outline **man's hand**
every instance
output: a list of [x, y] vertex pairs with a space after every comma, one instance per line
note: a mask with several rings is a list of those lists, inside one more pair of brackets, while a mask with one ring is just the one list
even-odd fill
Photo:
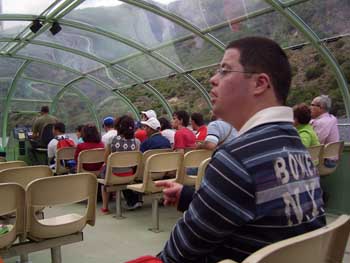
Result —
[[171, 206], [175, 206], [177, 207], [180, 197], [181, 192], [183, 187], [183, 185], [173, 182], [155, 182], [155, 185], [158, 187], [164, 187], [163, 191], [164, 199], [164, 205]]

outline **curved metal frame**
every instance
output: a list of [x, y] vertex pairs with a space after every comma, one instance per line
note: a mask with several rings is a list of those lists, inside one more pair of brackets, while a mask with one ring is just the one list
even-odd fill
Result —
[[[95, 109], [94, 105], [89, 97], [88, 97], [78, 89], [73, 86], [70, 86], [70, 92], [71, 90], [74, 94], [75, 93], [87, 103], [87, 106], [90, 112], [93, 115], [95, 122], [96, 125], [98, 128], [100, 132], [102, 128], [98, 117], [96, 111], [96, 107]], [[55, 112], [56, 108], [55, 108], [53, 112]]]
[[[7, 98], [5, 104], [5, 111], [4, 109], [2, 124], [3, 122], [2, 131], [2, 143], [3, 147], [5, 147], [7, 131], [7, 123], [10, 105], [12, 100], [12, 97], [16, 89], [16, 85], [18, 81], [22, 76], [22, 74], [27, 66], [33, 61], [37, 62], [55, 66], [76, 74], [81, 74], [80, 72], [64, 66], [46, 61], [33, 58], [24, 57], [24, 56], [15, 55], [14, 58], [19, 58], [24, 60], [22, 66], [18, 69], [14, 79], [8, 92]], [[134, 112], [135, 116], [139, 116], [139, 111], [130, 101], [127, 97], [120, 92], [115, 92], [112, 88], [91, 76], [87, 76], [81, 75], [78, 80], [85, 78], [93, 82], [109, 91], [113, 94], [113, 93], [124, 101], [130, 108]], [[58, 96], [61, 96], [61, 91], [67, 89], [63, 88], [57, 93], [52, 103], [52, 111], [54, 112], [56, 109], [57, 100], [59, 99]], [[38, 82], [44, 82], [52, 85], [52, 84], [65, 87], [69, 85], [72, 81], [64, 85], [56, 83], [50, 83], [46, 81], [42, 81], [38, 79], [30, 79]], [[94, 112], [93, 114], [97, 121], [98, 126], [99, 123], [94, 107], [92, 107]]]
[[[118, 34], [107, 31], [100, 28], [87, 25], [74, 21], [62, 19], [60, 20], [60, 24], [68, 26], [90, 32], [113, 39], [124, 44], [133, 48], [151, 57], [160, 63], [171, 69], [178, 74], [182, 74], [186, 72], [186, 71], [154, 50], [154, 49], [151, 50], [146, 48], [141, 44], [134, 41], [121, 36]], [[211, 109], [211, 103], [209, 95], [205, 90], [205, 89], [195, 78], [191, 78], [186, 76], [188, 74], [185, 74], [185, 78], [195, 87], [200, 91], [208, 105]], [[110, 62], [110, 66], [113, 66], [123, 60], [118, 58], [118, 60]], [[224, 47], [219, 47], [215, 46], [224, 52]], [[92, 72], [100, 69], [100, 68], [95, 70], [87, 72], [87, 74], [92, 73]], [[198, 36], [202, 36], [202, 35], [198, 33]], [[141, 79], [143, 78], [137, 77]], [[169, 109], [166, 110], [169, 111]]]
[[5, 104], [5, 109], [3, 114], [2, 127], [2, 145], [5, 149], [7, 145], [6, 146], [7, 130], [8, 116], [12, 97], [16, 89], [17, 83], [22, 73], [30, 62], [29, 61], [25, 61], [19, 68], [16, 73], [15, 77], [12, 82], [11, 87], [9, 88]]
[[286, 6], [279, 0], [264, 0], [268, 3], [277, 11], [287, 18], [287, 20], [294, 25], [297, 29], [301, 31], [304, 35], [321, 55], [332, 70], [335, 75], [337, 81], [342, 93], [347, 116], [349, 119], [350, 113], [350, 95], [348, 90], [347, 83], [346, 79], [341, 69], [338, 65], [336, 60], [331, 53], [327, 47], [323, 44], [318, 36], [293, 10]]
[[[69, 52], [91, 59], [102, 64], [108, 68], [112, 68], [130, 78], [136, 81], [136, 83], [142, 85], [155, 95], [159, 100], [170, 116], [172, 112], [171, 108], [161, 93], [148, 83], [137, 75], [122, 67], [116, 64], [141, 54], [146, 54], [172, 70], [178, 74], [183, 74], [186, 79], [199, 90], [211, 108], [210, 99], [208, 93], [202, 85], [189, 73], [156, 51], [162, 47], [190, 37], [186, 36], [180, 38], [150, 49], [144, 48], [143, 45], [112, 32], [106, 31], [100, 28], [73, 21], [62, 19], [62, 17], [84, 1], [82, 0], [57, 0], [38, 16], [15, 14], [17, 15], [0, 14], [0, 20], [13, 20], [31, 21], [37, 18], [44, 22], [43, 27], [35, 35], [29, 31], [29, 25], [20, 33], [14, 38], [4, 38], [0, 40], [1, 42], [8, 41], [8, 44], [1, 48], [2, 55], [20, 58], [25, 60], [17, 71], [7, 94], [3, 119], [2, 138], [3, 146], [6, 139], [7, 123], [10, 106], [15, 87], [23, 72], [27, 65], [33, 61], [44, 63], [58, 67], [74, 73], [78, 75], [78, 77], [65, 84], [60, 93], [68, 89], [69, 87], [74, 88], [71, 84], [84, 78], [94, 82], [98, 85], [108, 89], [115, 93], [129, 106], [136, 116], [138, 116], [138, 111], [131, 101], [118, 90], [90, 75], [97, 69], [89, 71], [85, 74], [67, 67], [40, 59], [18, 55], [15, 53], [29, 43], [60, 49]], [[141, 52], [140, 53], [132, 54], [118, 60], [110, 62], [85, 52], [48, 42], [33, 40], [33, 39], [48, 28], [52, 22], [58, 20], [61, 24], [90, 32], [116, 40]], [[336, 60], [328, 49], [321, 41], [313, 30], [294, 12], [289, 7], [307, 0], [292, 0], [284, 3], [279, 0], [265, 0], [271, 7], [255, 11], [246, 15], [246, 16], [233, 19], [235, 21], [240, 21], [267, 13], [274, 10], [280, 13], [304, 35], [321, 55], [332, 70], [340, 87], [344, 101], [346, 111], [348, 118], [350, 115], [350, 96], [344, 75]], [[208, 32], [223, 25], [217, 25], [201, 30], [182, 18], [143, 0], [119, 0], [121, 1], [140, 8], [169, 20], [178, 25], [186, 29], [211, 44], [220, 50], [224, 51], [224, 44]], [[58, 98], [57, 94], [52, 103], [56, 106]], [[34, 81], [42, 82], [39, 79]]]

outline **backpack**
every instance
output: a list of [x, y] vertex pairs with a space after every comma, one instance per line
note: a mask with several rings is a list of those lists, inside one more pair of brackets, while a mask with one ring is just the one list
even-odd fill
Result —
[[58, 140], [57, 147], [57, 149], [71, 147], [75, 147], [75, 143], [74, 141], [70, 139], [65, 137], [66, 138], [59, 137], [61, 138], [56, 137], [56, 140]]
[[[75, 147], [75, 142], [67, 137], [56, 137], [54, 138], [58, 141], [57, 145], [57, 149], [72, 147]], [[75, 167], [76, 163], [75, 160], [62, 160], [61, 163], [64, 167], [69, 167], [67, 168]]]

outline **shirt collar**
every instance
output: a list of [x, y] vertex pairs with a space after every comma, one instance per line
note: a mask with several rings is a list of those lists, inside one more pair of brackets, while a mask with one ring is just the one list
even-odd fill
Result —
[[248, 131], [253, 128], [263, 124], [277, 122], [288, 122], [293, 123], [293, 113], [292, 108], [284, 106], [273, 106], [275, 107], [270, 107], [262, 110], [254, 114], [243, 126], [239, 131], [238, 134], [239, 135], [246, 133]]

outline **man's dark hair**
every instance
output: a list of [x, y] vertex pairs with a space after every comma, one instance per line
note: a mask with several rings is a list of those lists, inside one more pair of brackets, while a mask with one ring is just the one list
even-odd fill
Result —
[[78, 125], [75, 130], [79, 132], [82, 132], [82, 130], [85, 125]]
[[58, 122], [53, 125], [54, 130], [56, 130], [60, 132], [61, 133], [65, 133], [65, 127], [64, 123], [60, 122]]
[[41, 110], [40, 112], [45, 113], [49, 113], [49, 107], [47, 106], [43, 106], [42, 105]]
[[168, 119], [167, 119], [163, 117], [162, 117], [158, 119], [160, 123], [161, 127], [160, 130], [172, 129], [171, 124]]
[[283, 105], [285, 105], [291, 82], [291, 68], [286, 54], [278, 44], [272, 40], [262, 37], [248, 37], [230, 42], [226, 48], [226, 50], [231, 49], [237, 49], [240, 53], [240, 63], [246, 72], [266, 73], [270, 77], [274, 90], [276, 96], [279, 102]]
[[133, 118], [129, 116], [125, 115], [122, 115], [117, 121], [115, 126], [118, 133], [118, 135], [120, 135], [126, 139], [130, 139], [134, 138], [135, 127], [135, 123]]
[[204, 121], [203, 116], [201, 113], [192, 113], [191, 116], [191, 121], [192, 119], [197, 126], [200, 126], [204, 125]]
[[82, 130], [82, 138], [84, 142], [93, 142], [97, 143], [101, 142], [101, 136], [97, 128], [94, 124], [88, 124], [84, 126]]
[[189, 122], [189, 115], [186, 111], [180, 110], [181, 111], [177, 111], [173, 113], [173, 116], [176, 116], [181, 122], [182, 120], [182, 124], [184, 127], [188, 126]]
[[302, 104], [295, 105], [293, 108], [294, 118], [301, 124], [307, 124], [310, 122], [311, 118], [311, 111], [309, 107], [304, 103], [300, 103]]

